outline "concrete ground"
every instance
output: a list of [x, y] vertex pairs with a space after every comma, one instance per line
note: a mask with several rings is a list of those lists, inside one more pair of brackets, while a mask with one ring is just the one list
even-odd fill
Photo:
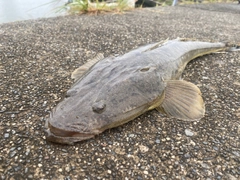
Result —
[[198, 122], [185, 122], [164, 116], [153, 110], [120, 127], [109, 130], [92, 139], [69, 146], [49, 143], [45, 141], [44, 127], [45, 119], [49, 116], [49, 112], [58, 102], [71, 85], [70, 73], [88, 59], [93, 57], [99, 52], [103, 52], [105, 56], [116, 54], [122, 54], [141, 45], [171, 38], [184, 37], [210, 41], [219, 41], [235, 43], [240, 43], [240, 5], [234, 4], [227, 4], [195, 5], [172, 7], [162, 7], [147, 9], [139, 9], [121, 14], [110, 14], [71, 16], [25, 21], [0, 25], [0, 169], [0, 179], [114, 179], [179, 179], [183, 180], [192, 179], [228, 179], [235, 180], [240, 179], [240, 60], [240, 52], [219, 53], [209, 55], [199, 58], [188, 65], [182, 77], [198, 85], [202, 92], [206, 105], [206, 116]]

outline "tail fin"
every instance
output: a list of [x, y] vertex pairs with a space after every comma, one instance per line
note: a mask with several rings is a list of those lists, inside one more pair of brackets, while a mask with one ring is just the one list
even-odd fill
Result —
[[238, 44], [226, 43], [226, 51], [230, 52], [239, 51], [240, 51], [240, 43]]

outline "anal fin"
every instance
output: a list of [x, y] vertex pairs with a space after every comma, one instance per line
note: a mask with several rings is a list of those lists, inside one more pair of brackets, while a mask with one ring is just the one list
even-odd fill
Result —
[[71, 73], [71, 78], [75, 80], [73, 81], [76, 81], [78, 79], [88, 70], [95, 64], [99, 61], [103, 59], [104, 57], [102, 53], [98, 53], [100, 54], [96, 54], [98, 55], [92, 59], [89, 60], [84, 64], [78, 68], [74, 70], [72, 74]]
[[195, 85], [189, 82], [181, 80], [169, 80], [171, 81], [166, 81], [167, 85], [164, 92], [165, 96], [163, 102], [160, 106], [161, 107], [155, 108], [161, 112], [165, 112], [168, 116], [171, 116], [182, 120], [186, 120], [190, 121], [197, 120], [201, 119], [204, 116], [205, 112], [205, 107], [199, 88]]

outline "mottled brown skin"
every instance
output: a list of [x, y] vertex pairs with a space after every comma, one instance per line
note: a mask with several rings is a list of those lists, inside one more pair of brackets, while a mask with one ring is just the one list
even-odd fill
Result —
[[176, 39], [162, 44], [158, 43], [144, 46], [118, 57], [112, 57], [101, 60], [92, 67], [80, 78], [76, 82], [67, 92], [66, 98], [61, 101], [53, 111], [46, 123], [48, 135], [47, 140], [59, 143], [69, 144], [91, 138], [107, 129], [121, 125], [133, 119], [147, 111], [155, 108], [161, 106], [164, 99], [164, 91], [168, 80], [178, 79], [188, 62], [196, 57], [223, 49], [225, 45], [222, 43], [213, 43], [193, 41], [184, 41]]

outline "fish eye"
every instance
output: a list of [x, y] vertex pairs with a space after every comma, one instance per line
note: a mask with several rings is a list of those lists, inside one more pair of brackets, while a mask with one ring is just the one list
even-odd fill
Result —
[[101, 101], [94, 102], [94, 104], [92, 106], [92, 110], [95, 112], [100, 114], [105, 111], [106, 107], [106, 105], [103, 100], [99, 100]]
[[151, 68], [149, 67], [145, 67], [140, 69], [141, 72], [145, 72], [149, 70]]

